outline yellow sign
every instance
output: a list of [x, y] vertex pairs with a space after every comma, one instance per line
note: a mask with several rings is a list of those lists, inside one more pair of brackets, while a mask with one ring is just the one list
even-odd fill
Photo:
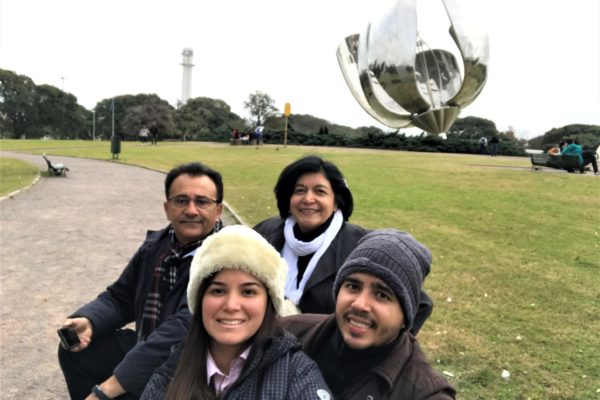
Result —
[[288, 118], [291, 113], [291, 105], [288, 101], [284, 106], [284, 115]]

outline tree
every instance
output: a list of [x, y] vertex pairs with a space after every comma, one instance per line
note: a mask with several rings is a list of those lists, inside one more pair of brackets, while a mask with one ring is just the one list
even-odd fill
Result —
[[316, 133], [323, 132], [323, 127], [326, 127], [330, 125], [329, 122], [321, 118], [318, 118], [311, 115], [301, 114], [294, 114], [289, 117], [290, 123], [298, 133], [299, 132], [306, 134], [311, 133]]
[[36, 97], [36, 106], [38, 110], [38, 121], [31, 128], [36, 137], [50, 137], [58, 139], [68, 139], [91, 138], [90, 129], [91, 131], [91, 113], [77, 103], [77, 98], [73, 95], [65, 92], [51, 85], [41, 85], [37, 86]]
[[465, 118], [458, 118], [448, 131], [448, 137], [455, 135], [463, 139], [478, 139], [483, 136], [490, 137], [499, 134], [493, 121], [482, 118], [470, 116]]
[[278, 109], [274, 106], [275, 100], [271, 98], [268, 94], [257, 91], [249, 95], [248, 101], [244, 102], [244, 106], [249, 112], [251, 116], [256, 118], [257, 126], [262, 125], [266, 118], [278, 112]]
[[144, 125], [149, 126], [156, 121], [161, 137], [171, 137], [176, 136], [175, 126], [173, 116], [174, 108], [155, 94], [138, 94], [136, 95], [123, 95], [112, 98], [104, 99], [97, 103], [95, 108], [96, 114], [96, 130], [98, 134], [110, 139], [112, 132], [113, 103], [114, 105], [114, 115], [115, 135], [120, 137], [125, 140], [136, 140], [140, 128]]
[[209, 140], [221, 140], [228, 139], [232, 129], [243, 130], [245, 126], [244, 120], [239, 116], [231, 111], [230, 106], [222, 100], [203, 97], [198, 97], [189, 100], [180, 108], [175, 112], [177, 128], [185, 135], [194, 139]]
[[0, 69], [0, 111], [1, 129], [0, 136], [8, 138], [18, 138], [29, 134], [32, 124], [36, 123], [38, 118], [38, 111], [35, 105], [36, 91], [36, 87], [33, 81], [29, 77], [22, 75], [18, 75], [11, 71]]
[[554, 128], [550, 130], [543, 135], [530, 139], [528, 143], [530, 148], [541, 149], [546, 149], [552, 145], [568, 138], [577, 139], [582, 146], [586, 146], [594, 148], [600, 145], [600, 125], [571, 124], [558, 128]]
[[139, 130], [145, 125], [148, 129], [155, 124], [162, 138], [177, 136], [177, 131], [175, 123], [175, 111], [173, 107], [164, 100], [160, 99], [157, 95], [139, 95], [135, 97], [139, 104], [130, 106], [126, 109], [124, 117], [122, 121], [122, 127], [129, 137], [134, 134], [136, 140]]
[[31, 138], [50, 137], [60, 139], [72, 139], [86, 137], [91, 125], [86, 122], [91, 120], [91, 113], [77, 103], [76, 97], [50, 85], [37, 85], [28, 77], [16, 74], [10, 71], [0, 70], [0, 133], [2, 137], [13, 138], [26, 137]]
[[[265, 130], [274, 131], [284, 131], [286, 122], [286, 117], [281, 114], [274, 114], [264, 120], [263, 123]], [[288, 118], [288, 132], [290, 129], [290, 122]]]

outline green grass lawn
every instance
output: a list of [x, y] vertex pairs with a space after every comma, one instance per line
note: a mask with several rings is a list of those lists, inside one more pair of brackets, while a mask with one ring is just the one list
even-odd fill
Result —
[[[272, 190], [281, 169], [292, 161], [306, 154], [317, 154], [337, 164], [344, 173], [355, 198], [355, 212], [350, 221], [371, 228], [394, 227], [408, 231], [431, 248], [434, 256], [432, 271], [425, 286], [435, 302], [434, 312], [419, 337], [433, 365], [457, 387], [461, 399], [599, 399], [600, 389], [600, 178], [567, 173], [531, 172], [529, 158], [499, 157], [312, 147], [241, 146], [207, 143], [161, 143], [154, 147], [125, 142], [118, 162], [141, 165], [165, 171], [177, 164], [193, 160], [203, 161], [223, 173], [226, 200], [249, 226], [278, 212]], [[59, 141], [2, 141], [1, 149], [111, 160], [110, 142]], [[500, 376], [504, 368], [511, 373], [507, 382]]]
[[23, 161], [4, 157], [0, 157], [0, 197], [7, 195], [18, 189], [31, 185], [38, 176], [39, 174], [38, 168]]

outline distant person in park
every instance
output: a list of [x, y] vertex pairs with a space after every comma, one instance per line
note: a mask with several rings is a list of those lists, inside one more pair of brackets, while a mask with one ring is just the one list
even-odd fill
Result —
[[254, 134], [255, 138], [255, 142], [257, 147], [263, 144], [263, 136], [264, 126], [263, 126], [260, 125], [256, 127]]
[[486, 137], [484, 136], [483, 136], [479, 139], [479, 143], [480, 149], [481, 154], [485, 154], [487, 153], [487, 149], [488, 141]]
[[423, 281], [430, 271], [432, 258], [430, 251], [410, 234], [393, 229], [387, 229], [372, 232], [364, 236], [337, 273], [333, 289], [333, 296], [336, 301], [335, 313], [328, 315], [304, 314], [287, 317], [282, 320], [284, 327], [300, 338], [303, 350], [317, 363], [335, 399], [342, 400], [377, 399], [385, 400], [414, 399], [446, 400], [455, 398], [455, 389], [436, 371], [430, 366], [416, 339], [410, 332], [415, 321], [421, 299]]
[[156, 122], [154, 122], [151, 127], [150, 129], [150, 133], [152, 141], [152, 145], [155, 146], [157, 145], [158, 135], [159, 131]]
[[496, 157], [498, 155], [500, 144], [500, 140], [498, 136], [499, 135], [494, 134], [490, 140], [490, 145], [491, 149], [490, 150], [490, 154], [492, 157]]
[[244, 132], [241, 136], [241, 139], [242, 145], [248, 145], [250, 142], [250, 134], [248, 132]]
[[[71, 352], [60, 346], [58, 356], [71, 399], [104, 399], [109, 398], [130, 399], [139, 398], [153, 371], [167, 359], [173, 346], [179, 343], [186, 335], [191, 319], [186, 296], [190, 264], [195, 253], [202, 245], [204, 239], [220, 229], [223, 195], [223, 183], [220, 173], [200, 163], [194, 162], [175, 167], [166, 175], [164, 211], [171, 224], [159, 231], [149, 231], [145, 241], [134, 255], [119, 278], [95, 299], [70, 315], [62, 325], [77, 333], [80, 343]], [[135, 321], [135, 331], [123, 327]]]
[[592, 165], [593, 171], [595, 175], [599, 175], [598, 162], [597, 148], [595, 149], [588, 147], [584, 147], [582, 152], [582, 156], [584, 161], [582, 166], [580, 172], [585, 173], [585, 167], [590, 164]]
[[145, 126], [144, 126], [140, 129], [139, 133], [140, 143], [143, 145], [147, 144], [148, 137], [149, 135], [149, 131], [147, 127]]
[[555, 144], [548, 149], [547, 154], [551, 156], [560, 156], [561, 152], [561, 149], [564, 147], [565, 143], [564, 141], [561, 141], [557, 144]]
[[[265, 220], [256, 225], [254, 229], [267, 239], [282, 255], [289, 267], [285, 290], [286, 297], [299, 307], [303, 313], [332, 313], [335, 309], [335, 303], [331, 293], [336, 274], [349, 254], [356, 246], [358, 242], [369, 230], [348, 222], [353, 210], [353, 197], [341, 172], [336, 165], [317, 156], [306, 156], [291, 163], [282, 170], [274, 189], [279, 215]], [[432, 312], [433, 303], [424, 291], [421, 294], [419, 310], [412, 328], [415, 335]]]
[[561, 155], [575, 155], [578, 157], [580, 168], [580, 173], [585, 173], [585, 168], [588, 164], [592, 164], [594, 174], [597, 175], [599, 174], [598, 167], [596, 156], [596, 151], [591, 149], [587, 149], [584, 151], [577, 141], [569, 138], [566, 146], [562, 151]]
[[152, 376], [142, 395], [141, 400], [243, 399], [288, 400], [330, 399], [330, 394], [317, 365], [301, 351], [297, 338], [282, 329], [278, 318], [289, 310], [295, 311], [295, 307], [283, 298], [287, 266], [277, 251], [255, 231], [242, 225], [231, 225], [207, 239], [192, 261], [187, 291], [188, 303], [193, 316], [192, 326], [184, 343], [176, 348], [167, 362]]
[[231, 143], [232, 145], [236, 145], [240, 143], [240, 136], [239, 131], [235, 128], [233, 128], [231, 134]]

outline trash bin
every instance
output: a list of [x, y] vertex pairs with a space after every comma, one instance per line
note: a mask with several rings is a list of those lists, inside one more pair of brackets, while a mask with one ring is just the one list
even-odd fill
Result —
[[121, 151], [121, 141], [120, 137], [116, 136], [112, 136], [114, 137], [111, 137], [111, 149], [112, 157], [114, 158], [118, 158]]

